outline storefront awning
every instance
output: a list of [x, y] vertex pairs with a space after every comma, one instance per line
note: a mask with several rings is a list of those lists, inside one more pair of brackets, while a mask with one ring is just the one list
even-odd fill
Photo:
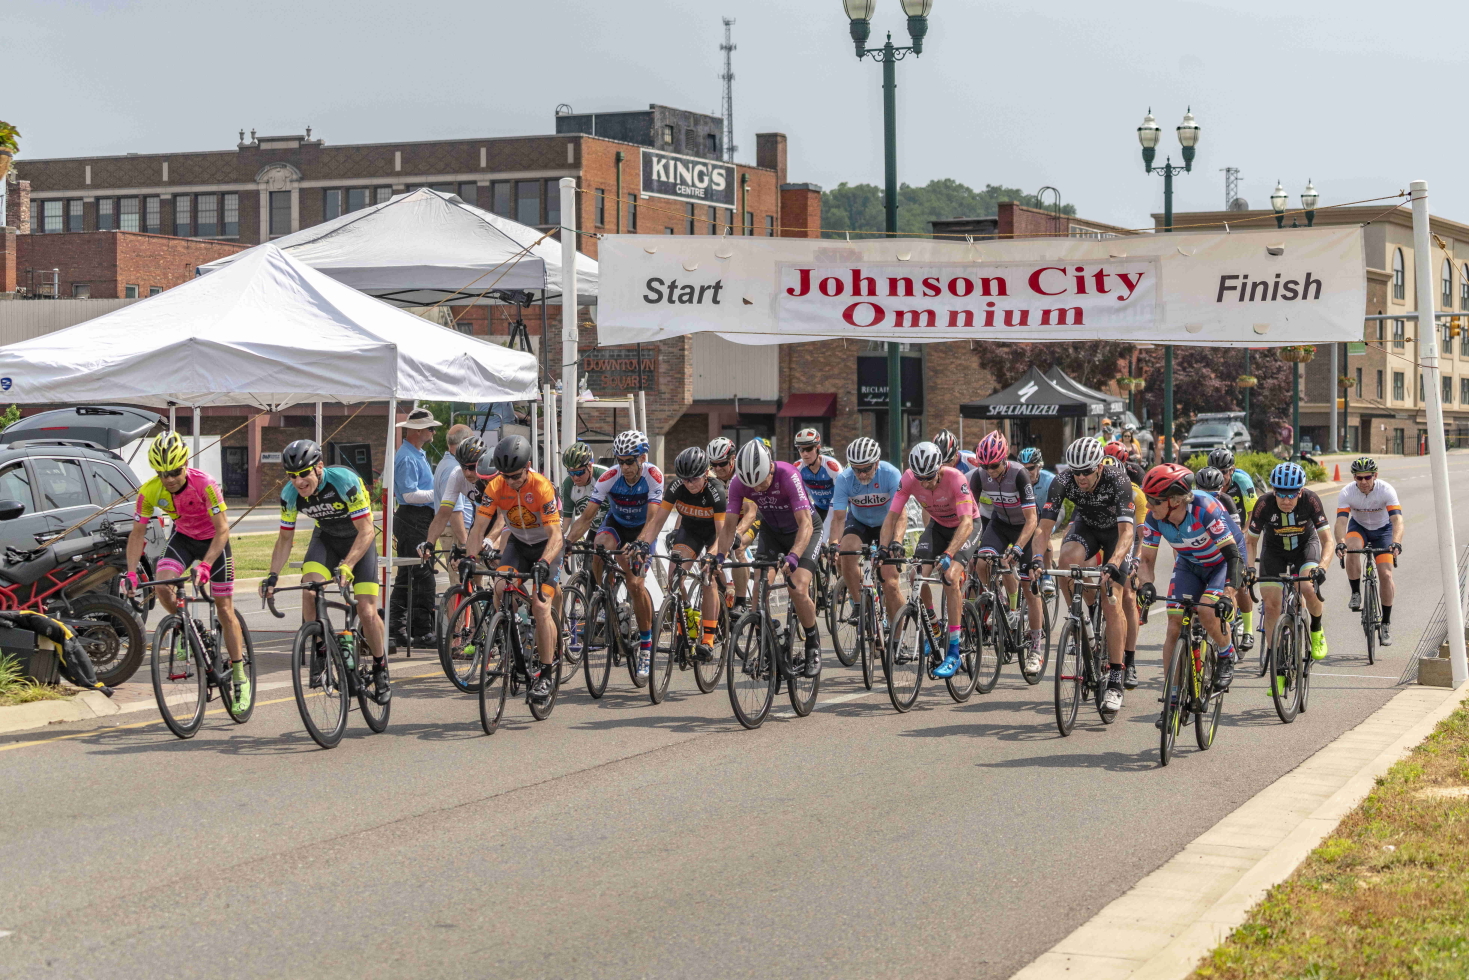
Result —
[[788, 396], [777, 417], [788, 418], [830, 418], [836, 415], [837, 393], [794, 393]]

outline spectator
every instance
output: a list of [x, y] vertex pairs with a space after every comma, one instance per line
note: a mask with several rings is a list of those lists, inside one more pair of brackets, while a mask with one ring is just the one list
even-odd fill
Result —
[[[434, 646], [435, 576], [433, 566], [417, 563], [417, 547], [422, 543], [437, 506], [434, 494], [434, 475], [422, 447], [432, 439], [432, 430], [440, 424], [427, 409], [419, 408], [411, 411], [405, 421], [397, 424], [402, 430], [402, 442], [394, 458], [394, 488], [397, 505], [394, 516], [396, 556], [415, 558], [415, 563], [397, 568], [390, 600], [389, 614], [390, 642], [395, 645], [407, 645], [411, 633], [413, 646]], [[410, 579], [412, 583], [412, 609], [407, 608]]]
[[[464, 440], [475, 434], [473, 429], [463, 423], [450, 426], [446, 434], [446, 451], [434, 470], [434, 507], [442, 502], [445, 489], [449, 479], [459, 467], [454, 454]], [[466, 531], [473, 523], [474, 509], [463, 494], [459, 494], [454, 511], [463, 517], [462, 521], [450, 520], [437, 544], [439, 552], [449, 552], [455, 545], [462, 547], [466, 544]], [[452, 583], [458, 584], [457, 569], [452, 563], [448, 572]]]

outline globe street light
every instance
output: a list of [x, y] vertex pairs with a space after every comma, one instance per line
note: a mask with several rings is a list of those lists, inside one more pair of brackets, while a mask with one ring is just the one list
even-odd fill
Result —
[[[870, 22], [876, 9], [876, 0], [843, 0], [843, 7], [849, 19], [850, 34], [859, 60], [869, 56], [882, 65], [883, 77], [885, 175], [885, 235], [896, 238], [898, 185], [896, 164], [895, 63], [910, 54], [920, 56], [933, 0], [899, 0], [907, 20], [907, 28], [912, 44], [907, 47], [894, 47], [890, 31], [882, 48], [867, 48], [866, 44], [871, 32]], [[889, 415], [889, 458], [901, 464], [903, 440], [900, 345], [891, 341], [887, 346]]]

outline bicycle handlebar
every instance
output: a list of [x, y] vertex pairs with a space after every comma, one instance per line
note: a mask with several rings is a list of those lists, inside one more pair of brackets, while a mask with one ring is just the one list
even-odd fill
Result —
[[276, 608], [274, 600], [276, 594], [284, 592], [299, 591], [311, 591], [317, 594], [324, 593], [329, 586], [336, 585], [340, 594], [345, 597], [350, 597], [349, 591], [334, 580], [325, 580], [317, 582], [303, 583], [296, 586], [283, 587], [279, 586], [274, 587], [268, 592], [262, 591], [262, 597], [265, 605], [276, 619], [282, 619], [286, 616]]

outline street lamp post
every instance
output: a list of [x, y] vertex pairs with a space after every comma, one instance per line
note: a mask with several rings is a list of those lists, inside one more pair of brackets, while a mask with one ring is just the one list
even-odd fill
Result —
[[[1174, 176], [1190, 172], [1201, 130], [1195, 120], [1189, 107], [1176, 131], [1184, 162], [1182, 167], [1171, 165], [1171, 157], [1166, 157], [1164, 165], [1155, 167], [1153, 163], [1162, 131], [1150, 109], [1137, 130], [1146, 172], [1160, 174], [1164, 179], [1164, 232], [1173, 231], [1173, 212], [1172, 201]], [[1173, 345], [1164, 345], [1164, 390], [1163, 394], [1164, 456], [1168, 462], [1174, 461], [1173, 438]]]
[[[898, 191], [896, 150], [895, 63], [910, 54], [921, 56], [923, 40], [927, 32], [932, 0], [899, 0], [907, 19], [907, 28], [912, 44], [906, 48], [893, 46], [890, 31], [882, 47], [866, 48], [877, 0], [843, 0], [843, 5], [850, 22], [850, 34], [859, 60], [869, 56], [882, 65], [883, 79], [885, 195], [885, 235], [890, 238], [897, 236], [897, 201]], [[887, 346], [889, 415], [889, 458], [901, 466], [903, 438], [900, 344], [890, 341]]]
[[[1299, 459], [1301, 454], [1300, 409], [1300, 386], [1301, 362], [1292, 362], [1292, 424], [1293, 434], [1292, 459]], [[1334, 393], [1336, 388], [1337, 358], [1336, 346], [1332, 344], [1332, 378], [1328, 387], [1328, 396], [1330, 403], [1330, 451], [1337, 451], [1337, 423]], [[1279, 180], [1270, 198], [1278, 228], [1284, 228], [1284, 218], [1289, 197], [1282, 184]], [[1313, 226], [1316, 207], [1320, 196], [1309, 178], [1308, 183], [1301, 195], [1301, 204], [1307, 220], [1307, 227]], [[1297, 220], [1293, 218], [1291, 228], [1300, 228]]]

